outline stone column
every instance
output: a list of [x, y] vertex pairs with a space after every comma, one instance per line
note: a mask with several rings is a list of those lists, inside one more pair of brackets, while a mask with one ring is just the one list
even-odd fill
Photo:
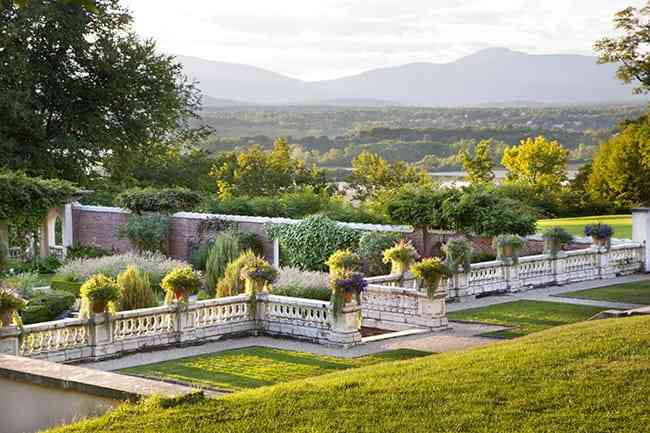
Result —
[[107, 313], [103, 313], [99, 314], [93, 313], [89, 319], [90, 337], [90, 343], [92, 350], [92, 356], [93, 360], [99, 360], [107, 358], [114, 354], [117, 350], [113, 346], [113, 338], [112, 321]]
[[276, 238], [273, 241], [273, 267], [277, 269], [281, 268], [280, 267], [280, 249], [279, 242]]
[[508, 290], [510, 292], [516, 293], [522, 290], [523, 284], [519, 276], [519, 264], [514, 262], [514, 260], [509, 261], [504, 261], [505, 272]]
[[0, 242], [4, 242], [9, 248], [9, 237], [8, 224], [5, 220], [0, 220]]
[[196, 308], [196, 303], [188, 300], [187, 303], [179, 302], [176, 305], [177, 323], [178, 343], [182, 346], [196, 339], [194, 324], [194, 311]]
[[19, 328], [15, 326], [10, 326], [6, 327], [0, 328], [0, 354], [6, 354], [10, 355], [19, 356], [19, 341], [21, 332]]
[[63, 243], [63, 246], [66, 247], [66, 253], [68, 248], [74, 246], [74, 234], [72, 204], [68, 203], [61, 209], [60, 213], [62, 216]]
[[646, 247], [642, 258], [645, 272], [650, 272], [650, 245], [647, 244], [650, 236], [650, 208], [638, 208], [632, 209], [633, 229], [632, 240], [642, 244]]

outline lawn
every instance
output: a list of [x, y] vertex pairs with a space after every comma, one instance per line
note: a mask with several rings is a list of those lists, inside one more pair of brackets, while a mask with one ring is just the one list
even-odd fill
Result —
[[584, 321], [607, 308], [549, 302], [520, 300], [513, 302], [459, 311], [451, 312], [448, 315], [449, 320], [453, 320], [477, 322], [507, 326], [513, 329], [486, 333], [485, 336], [508, 338], [518, 337], [547, 329], [552, 327]]
[[212, 354], [193, 357], [125, 369], [121, 373], [141, 376], [158, 379], [170, 379], [215, 389], [234, 390], [253, 388], [321, 375], [337, 371], [372, 365], [388, 361], [401, 360], [430, 355], [429, 352], [401, 349], [353, 359], [343, 359], [334, 357], [260, 347], [251, 347]]
[[222, 398], [177, 402], [152, 399], [139, 404], [127, 404], [101, 417], [53, 430], [58, 433], [184, 433], [258, 432], [271, 433], [319, 432], [412, 433], [462, 432], [557, 433], [596, 432], [638, 433], [648, 431], [650, 419], [650, 316], [588, 322], [556, 328], [518, 339], [488, 346], [404, 361], [386, 363], [283, 384], [235, 393]]
[[587, 299], [603, 301], [620, 302], [625, 303], [650, 305], [650, 280], [642, 281], [616, 285], [606, 287], [583, 290], [573, 292], [563, 293], [560, 297]]
[[614, 238], [631, 239], [632, 235], [632, 215], [610, 215], [608, 216], [599, 216], [557, 219], [543, 220], [538, 221], [538, 226], [542, 229], [549, 226], [558, 226], [562, 227], [575, 236], [584, 236], [583, 230], [585, 225], [599, 223], [605, 223], [610, 225], [615, 229]]

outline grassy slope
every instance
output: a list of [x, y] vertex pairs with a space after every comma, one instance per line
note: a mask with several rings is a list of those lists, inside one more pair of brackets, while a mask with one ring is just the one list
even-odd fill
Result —
[[126, 405], [103, 417], [55, 430], [59, 433], [121, 432], [158, 433], [266, 432], [391, 432], [425, 433], [438, 432], [550, 432], [554, 433], [603, 432], [646, 432], [650, 421], [650, 316], [581, 323], [549, 330], [519, 339], [481, 348], [364, 368], [238, 393], [224, 398], [163, 408], [160, 402], [153, 400], [140, 405]]
[[638, 304], [643, 304], [650, 305], [650, 281], [641, 281], [637, 282], [615, 285], [601, 288], [589, 289], [561, 294], [562, 297], [587, 299]]
[[449, 313], [447, 317], [451, 320], [471, 321], [508, 326], [514, 329], [494, 332], [485, 335], [501, 337], [516, 337], [558, 326], [583, 321], [608, 308], [605, 308], [549, 302], [522, 300], [518, 301], [459, 311]]
[[155, 378], [164, 378], [221, 389], [234, 390], [253, 388], [326, 374], [336, 371], [372, 365], [382, 362], [407, 359], [428, 355], [432, 353], [405, 349], [391, 351], [375, 355], [351, 359], [343, 359], [334, 357], [260, 347], [252, 347], [221, 352], [216, 354], [198, 356], [125, 369], [122, 373]]
[[632, 237], [632, 219], [631, 215], [615, 215], [611, 216], [600, 216], [573, 218], [560, 219], [542, 220], [538, 221], [538, 226], [542, 229], [549, 226], [559, 226], [564, 228], [572, 234], [576, 236], [584, 236], [583, 230], [585, 225], [599, 223], [605, 223], [610, 225], [615, 229], [614, 237], [618, 238], [629, 239]]

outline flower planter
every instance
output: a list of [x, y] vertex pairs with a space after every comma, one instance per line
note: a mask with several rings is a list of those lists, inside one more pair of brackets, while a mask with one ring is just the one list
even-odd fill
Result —
[[261, 293], [266, 291], [267, 280], [247, 278], [245, 282], [246, 288], [248, 293]]
[[0, 313], [0, 322], [2, 322], [0, 326], [1, 327], [8, 327], [12, 325], [12, 321], [13, 315], [16, 310], [12, 309]]
[[597, 246], [600, 247], [607, 247], [609, 243], [609, 238], [598, 237], [592, 236], [592, 243]]
[[175, 296], [177, 301], [180, 301], [186, 298], [186, 294], [185, 290], [175, 290], [174, 293]]
[[95, 314], [101, 314], [105, 312], [107, 308], [107, 302], [93, 302], [91, 308], [92, 312]]
[[344, 291], [344, 299], [346, 303], [351, 303], [353, 299], [353, 293], [351, 292], [346, 291], [345, 293]]

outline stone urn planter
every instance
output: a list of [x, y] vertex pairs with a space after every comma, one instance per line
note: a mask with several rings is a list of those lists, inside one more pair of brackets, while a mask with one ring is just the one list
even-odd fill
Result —
[[14, 313], [24, 308], [26, 305], [25, 301], [18, 295], [16, 291], [9, 289], [0, 288], [0, 327], [7, 327], [11, 326]]
[[497, 253], [497, 259], [508, 263], [517, 264], [518, 262], [519, 253], [526, 245], [524, 239], [516, 235], [504, 234], [496, 237], [493, 241], [493, 246]]
[[436, 299], [440, 293], [444, 294], [444, 290], [440, 291], [440, 287], [443, 277], [447, 277], [452, 275], [451, 270], [438, 258], [427, 258], [413, 265], [411, 271], [418, 279], [422, 280], [427, 291], [427, 296], [432, 300]]
[[611, 237], [613, 236], [614, 232], [613, 228], [610, 225], [598, 223], [585, 226], [584, 231], [585, 236], [588, 236], [592, 238], [592, 244], [600, 249], [604, 249], [609, 250]]
[[198, 274], [193, 270], [191, 266], [184, 266], [174, 269], [165, 276], [160, 285], [167, 294], [167, 302], [170, 303], [174, 300], [181, 302], [185, 301], [198, 292], [200, 285], [200, 280]]

